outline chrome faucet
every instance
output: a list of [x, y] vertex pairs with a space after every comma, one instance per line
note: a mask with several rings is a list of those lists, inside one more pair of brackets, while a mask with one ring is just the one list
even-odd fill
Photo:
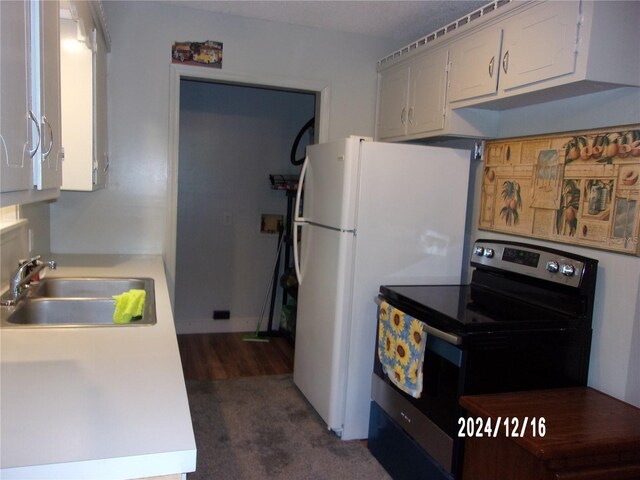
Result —
[[43, 262], [40, 255], [27, 260], [20, 260], [18, 264], [18, 268], [12, 277], [10, 283], [10, 289], [0, 303], [4, 306], [13, 306], [23, 297], [34, 276], [46, 268], [56, 269], [57, 265], [55, 261]]

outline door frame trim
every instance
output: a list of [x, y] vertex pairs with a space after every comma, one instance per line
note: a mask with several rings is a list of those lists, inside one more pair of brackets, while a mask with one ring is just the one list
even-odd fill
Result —
[[330, 86], [328, 81], [275, 76], [271, 75], [234, 72], [230, 73], [215, 69], [172, 64], [170, 71], [168, 151], [167, 180], [167, 197], [165, 231], [165, 238], [163, 252], [163, 259], [171, 303], [174, 307], [175, 291], [177, 225], [178, 181], [180, 101], [180, 84], [182, 79], [206, 80], [217, 83], [268, 88], [311, 93], [315, 93], [317, 98], [316, 107], [316, 142], [324, 142], [328, 141], [329, 121]]

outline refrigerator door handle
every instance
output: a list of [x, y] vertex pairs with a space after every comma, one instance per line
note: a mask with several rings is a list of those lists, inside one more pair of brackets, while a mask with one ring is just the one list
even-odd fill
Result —
[[301, 197], [303, 189], [307, 168], [308, 168], [309, 158], [310, 157], [306, 156], [303, 164], [299, 178], [297, 190], [296, 194], [296, 198], [294, 210], [294, 222], [304, 222], [305, 220], [304, 218], [299, 216], [300, 211]]
[[304, 223], [302, 222], [294, 221], [293, 226], [293, 247], [294, 265], [296, 277], [299, 285], [302, 284], [302, 276], [301, 272], [299, 255], [298, 240], [298, 227]]
[[298, 243], [298, 227], [305, 223], [305, 219], [299, 216], [302, 190], [310, 157], [306, 156], [303, 165], [299, 178], [294, 211], [293, 234], [293, 243], [294, 265], [297, 280], [299, 285], [302, 283], [302, 277], [300, 265], [300, 259]]

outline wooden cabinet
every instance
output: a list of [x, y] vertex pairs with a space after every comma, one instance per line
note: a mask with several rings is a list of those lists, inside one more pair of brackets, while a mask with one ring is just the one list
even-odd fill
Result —
[[[512, 479], [525, 480], [637, 480], [640, 476], [640, 409], [590, 388], [575, 388], [469, 396], [461, 396], [460, 403], [468, 412], [467, 425], [482, 426], [482, 431], [478, 431], [464, 439], [464, 456], [463, 479], [478, 480]], [[465, 434], [471, 433], [469, 428], [465, 428]]]
[[2, 205], [6, 205], [52, 199], [58, 197], [61, 178], [63, 151], [61, 144], [58, 19], [59, 2], [53, 1], [0, 1], [0, 13], [2, 44], [1, 71], [2, 90], [0, 130], [2, 141], [0, 170], [2, 180], [0, 198]]
[[384, 139], [416, 134], [442, 131], [444, 127], [447, 65], [447, 52], [444, 48], [413, 58], [411, 62], [395, 66], [380, 73], [379, 103], [378, 110], [377, 138]]

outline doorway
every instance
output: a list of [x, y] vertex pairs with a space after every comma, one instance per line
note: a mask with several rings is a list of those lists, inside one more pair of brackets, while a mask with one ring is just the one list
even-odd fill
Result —
[[[327, 142], [329, 135], [329, 111], [331, 100], [331, 90], [329, 84], [325, 80], [304, 79], [292, 77], [282, 77], [273, 75], [242, 73], [216, 69], [198, 68], [174, 64], [170, 68], [168, 152], [167, 185], [168, 186], [163, 257], [167, 282], [171, 303], [175, 308], [176, 248], [177, 233], [178, 175], [180, 135], [179, 123], [180, 119], [180, 89], [181, 81], [185, 79], [249, 86], [313, 93], [316, 97], [316, 107], [315, 116], [316, 120], [315, 137], [317, 142]], [[180, 331], [181, 326], [176, 325], [176, 329]]]
[[[277, 230], [265, 228], [265, 219], [281, 218], [283, 222], [287, 214], [287, 200], [283, 192], [270, 188], [269, 175], [298, 175], [300, 168], [289, 161], [291, 146], [299, 131], [315, 114], [316, 93], [305, 92], [187, 79], [180, 81], [180, 104], [176, 247], [176, 272], [174, 312], [178, 333], [227, 332], [253, 331], [261, 317], [263, 328], [267, 323], [264, 298], [273, 281], [273, 268], [279, 246]], [[280, 302], [276, 302], [273, 325], [277, 326]]]

